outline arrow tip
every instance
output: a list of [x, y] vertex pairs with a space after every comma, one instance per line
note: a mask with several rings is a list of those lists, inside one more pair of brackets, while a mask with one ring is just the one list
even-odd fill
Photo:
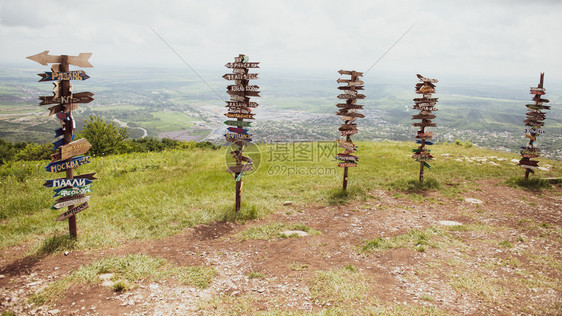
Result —
[[46, 50], [38, 54], [26, 57], [26, 58], [37, 62], [41, 64], [42, 65], [47, 65], [46, 58], [49, 52], [50, 51]]

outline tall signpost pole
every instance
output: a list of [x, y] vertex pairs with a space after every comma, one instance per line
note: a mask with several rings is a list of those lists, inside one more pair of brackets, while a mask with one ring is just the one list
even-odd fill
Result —
[[237, 120], [228, 120], [224, 123], [229, 126], [226, 134], [224, 135], [227, 141], [234, 144], [235, 148], [230, 153], [237, 163], [228, 167], [226, 171], [233, 174], [236, 183], [235, 188], [235, 212], [239, 212], [241, 205], [241, 192], [243, 188], [242, 178], [245, 172], [253, 171], [252, 167], [253, 163], [251, 158], [243, 155], [243, 151], [248, 142], [252, 141], [252, 136], [245, 127], [250, 126], [250, 122], [245, 122], [244, 119], [253, 120], [254, 116], [251, 109], [256, 108], [259, 104], [250, 101], [250, 97], [259, 97], [259, 86], [255, 85], [250, 85], [249, 80], [258, 79], [257, 73], [249, 73], [249, 68], [259, 68], [259, 62], [249, 62], [247, 56], [242, 54], [234, 58], [234, 63], [227, 63], [225, 66], [232, 69], [232, 73], [223, 75], [224, 80], [234, 80], [234, 85], [227, 85], [227, 92], [230, 96], [230, 100], [227, 103], [228, 112], [225, 114], [228, 118]]
[[358, 118], [364, 118], [364, 114], [359, 113], [356, 111], [363, 109], [363, 105], [356, 104], [357, 99], [364, 99], [366, 95], [358, 94], [358, 90], [363, 90], [363, 82], [359, 78], [363, 76], [362, 72], [343, 70], [337, 72], [341, 75], [350, 75], [351, 79], [338, 79], [337, 83], [345, 83], [346, 85], [338, 87], [339, 90], [343, 90], [342, 94], [338, 95], [338, 99], [345, 100], [345, 103], [337, 103], [338, 111], [336, 114], [345, 122], [339, 128], [341, 135], [345, 139], [337, 139], [338, 146], [344, 148], [344, 152], [337, 154], [336, 159], [342, 161], [337, 165], [344, 168], [342, 188], [346, 192], [348, 181], [348, 167], [357, 167], [358, 156], [350, 155], [358, 150], [350, 137], [358, 132], [357, 125], [354, 121]]
[[413, 126], [421, 128], [417, 133], [416, 142], [421, 145], [417, 148], [411, 150], [414, 154], [412, 156], [416, 161], [420, 162], [419, 181], [423, 183], [424, 173], [424, 167], [430, 168], [430, 165], [426, 162], [434, 159], [430, 152], [425, 146], [434, 144], [429, 140], [433, 138], [433, 133], [424, 131], [426, 127], [433, 127], [437, 126], [431, 120], [437, 117], [431, 113], [438, 110], [435, 106], [437, 102], [437, 98], [432, 98], [432, 94], [435, 93], [435, 84], [439, 80], [426, 78], [418, 74], [417, 76], [421, 82], [415, 85], [416, 94], [422, 94], [423, 98], [415, 98], [413, 99], [415, 103], [413, 107], [416, 110], [420, 110], [420, 114], [413, 115], [412, 119], [419, 119], [422, 121], [418, 123], [413, 123]]
[[92, 145], [86, 139], [74, 141], [75, 122], [71, 112], [78, 107], [78, 103], [88, 103], [92, 101], [93, 94], [89, 92], [84, 92], [73, 94], [71, 80], [85, 80], [89, 78], [84, 71], [69, 71], [69, 64], [81, 67], [94, 67], [87, 61], [92, 53], [82, 53], [78, 56], [63, 55], [59, 56], [49, 55], [47, 50], [42, 53], [26, 57], [43, 65], [52, 64], [51, 71], [38, 75], [42, 77], [41, 81], [54, 81], [53, 96], [38, 97], [42, 101], [39, 105], [54, 104], [56, 105], [49, 107], [50, 115], [56, 114], [62, 126], [55, 131], [55, 137], [64, 136], [53, 143], [55, 152], [52, 156], [52, 162], [46, 166], [46, 171], [56, 173], [65, 171], [65, 178], [47, 180], [44, 186], [49, 187], [54, 187], [55, 197], [59, 197], [51, 208], [56, 209], [68, 207], [67, 211], [57, 217], [57, 222], [68, 218], [69, 234], [76, 239], [77, 233], [76, 214], [88, 208], [89, 197], [84, 194], [90, 192], [91, 183], [95, 178], [94, 173], [76, 176], [72, 170], [89, 162], [88, 157], [78, 156], [86, 153]]
[[542, 110], [550, 110], [551, 107], [543, 104], [551, 102], [547, 99], [540, 98], [546, 93], [546, 89], [543, 87], [544, 79], [544, 73], [540, 73], [540, 80], [538, 86], [530, 88], [530, 93], [534, 95], [533, 99], [534, 103], [525, 105], [527, 106], [529, 112], [526, 113], [527, 117], [524, 121], [525, 125], [529, 128], [525, 129], [525, 135], [529, 140], [528, 144], [524, 147], [523, 146], [520, 153], [522, 157], [518, 164], [525, 169], [525, 179], [528, 179], [530, 173], [534, 173], [534, 169], [538, 168], [538, 161], [530, 159], [539, 157], [540, 153], [539, 149], [535, 143], [540, 134], [545, 133], [541, 128], [544, 124], [544, 120], [546, 117], [546, 113], [542, 112]]

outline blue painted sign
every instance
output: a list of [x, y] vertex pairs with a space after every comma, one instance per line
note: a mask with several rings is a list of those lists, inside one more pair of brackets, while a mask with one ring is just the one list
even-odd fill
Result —
[[[429, 141], [427, 141], [426, 140], [425, 145], [433, 145], [433, 142]], [[422, 140], [418, 140], [420, 139], [416, 140], [416, 143], [421, 144], [422, 142]]]
[[86, 80], [90, 77], [82, 70], [76, 70], [78, 71], [60, 72], [46, 72], [43, 74], [37, 74], [42, 77], [39, 81], [41, 82], [46, 81], [72, 80]]
[[[94, 181], [93, 180], [85, 178], [59, 178], [61, 179], [46, 180], [46, 181], [44, 185], [46, 187], [81, 187], [92, 183]], [[55, 193], [56, 192], [60, 191], [57, 189], [55, 189]]]
[[88, 160], [89, 157], [79, 156], [69, 160], [71, 161], [53, 162], [51, 163], [45, 167], [46, 171], [51, 172], [61, 172], [69, 169], [73, 169], [85, 164], [90, 163]]
[[60, 136], [64, 135], [64, 131], [63, 128], [58, 128], [60, 129], [55, 130], [55, 138]]

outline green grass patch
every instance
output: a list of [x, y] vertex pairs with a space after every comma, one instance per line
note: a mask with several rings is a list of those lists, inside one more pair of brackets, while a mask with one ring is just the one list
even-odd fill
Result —
[[552, 186], [548, 180], [537, 178], [531, 177], [533, 178], [526, 179], [523, 177], [513, 177], [503, 182], [510, 187], [521, 188], [528, 190], [534, 191], [538, 191], [546, 189], [552, 189]]
[[337, 270], [323, 271], [315, 271], [313, 278], [309, 282], [309, 287], [311, 298], [321, 304], [330, 303], [345, 304], [349, 304], [353, 303], [357, 300], [365, 299], [369, 290], [369, 279], [359, 271], [351, 271], [345, 268]]
[[366, 242], [362, 249], [364, 252], [375, 251], [379, 251], [396, 248], [413, 247], [416, 251], [425, 252], [427, 247], [431, 247], [433, 248], [438, 247], [438, 243], [435, 239], [440, 236], [444, 237], [446, 233], [438, 227], [430, 227], [424, 230], [412, 229], [408, 233], [392, 237], [388, 237], [384, 238], [380, 237]]
[[265, 277], [263, 273], [259, 272], [252, 271], [247, 274], [247, 277], [250, 279], [264, 279]]
[[389, 184], [389, 188], [401, 191], [413, 192], [417, 192], [431, 190], [438, 190], [442, 187], [437, 180], [433, 178], [426, 178], [422, 183], [418, 180], [410, 179], [412, 180], [400, 179], [395, 181]]
[[320, 232], [312, 229], [304, 224], [296, 223], [298, 224], [276, 223], [270, 223], [270, 224], [255, 226], [249, 228], [239, 233], [242, 240], [258, 239], [263, 240], [270, 240], [280, 238], [286, 238], [289, 237], [281, 233], [282, 231], [287, 230], [297, 230], [306, 232], [311, 235], [321, 234]]
[[112, 280], [116, 280], [112, 288], [117, 291], [127, 290], [133, 288], [135, 282], [146, 280], [158, 281], [160, 280], [174, 278], [182, 284], [204, 288], [208, 287], [215, 274], [215, 270], [207, 267], [176, 266], [169, 264], [164, 258], [156, 258], [142, 254], [130, 254], [125, 256], [116, 256], [104, 258], [91, 264], [81, 267], [70, 275], [52, 283], [38, 292], [31, 296], [30, 300], [37, 305], [53, 302], [74, 284], [87, 283], [95, 284], [100, 283], [100, 275], [109, 273], [113, 274]]

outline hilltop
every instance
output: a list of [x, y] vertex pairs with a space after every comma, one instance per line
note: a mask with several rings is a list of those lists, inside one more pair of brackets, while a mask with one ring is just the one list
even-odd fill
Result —
[[[243, 178], [242, 212], [233, 214], [234, 180], [224, 171], [226, 150], [182, 150], [91, 158], [93, 162], [80, 168], [80, 173], [97, 172], [89, 209], [78, 215], [79, 240], [67, 238], [67, 224], [54, 221], [59, 212], [47, 209], [53, 203], [52, 192], [41, 184], [51, 176], [43, 171], [47, 161], [13, 163], [0, 167], [3, 202], [0, 206], [1, 310], [19, 313], [136, 314], [253, 314], [259, 312], [270, 314], [351, 314], [355, 313], [420, 314], [513, 313], [560, 314], [560, 286], [561, 190], [557, 181], [534, 181], [530, 187], [517, 186], [524, 170], [515, 165], [516, 155], [451, 144], [434, 145], [431, 153], [437, 158], [426, 172], [426, 186], [416, 185], [418, 166], [409, 156], [413, 143], [358, 143], [359, 168], [350, 169], [348, 194], [340, 192], [342, 171], [335, 166], [333, 142], [292, 144], [264, 144], [254, 150], [254, 158], [261, 156], [259, 169]], [[539, 159], [542, 167], [533, 178], [561, 178], [562, 162]], [[285, 230], [305, 231], [308, 236], [287, 238], [280, 233]]]

